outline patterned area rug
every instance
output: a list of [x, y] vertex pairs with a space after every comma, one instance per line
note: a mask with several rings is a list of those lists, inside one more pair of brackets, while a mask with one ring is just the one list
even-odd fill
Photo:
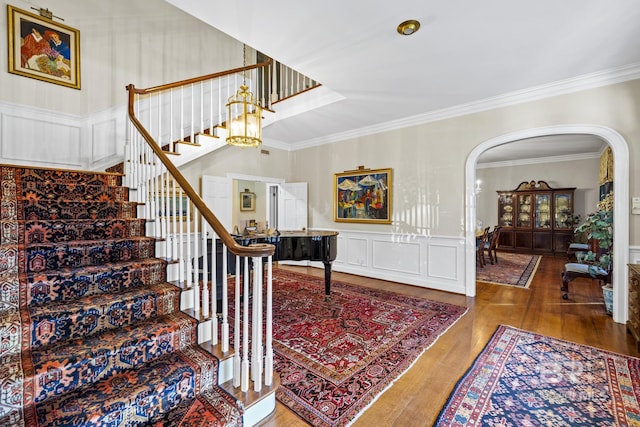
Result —
[[121, 186], [122, 177], [103, 173], [35, 169], [0, 165], [0, 427], [129, 426], [157, 423], [163, 426], [242, 426], [241, 404], [217, 385], [219, 360], [197, 345], [197, 321], [179, 310], [181, 289], [166, 281], [166, 261], [155, 257], [155, 238], [145, 236], [145, 220], [136, 217], [136, 203], [128, 200], [128, 189]]
[[501, 325], [469, 370], [458, 383], [437, 419], [436, 426], [586, 426], [623, 426], [640, 425], [640, 359]]
[[297, 273], [275, 269], [273, 301], [275, 369], [281, 376], [281, 386], [276, 394], [278, 399], [313, 426], [342, 426], [348, 424], [413, 364], [415, 360], [466, 312], [468, 308], [377, 290], [373, 290], [333, 280], [331, 301], [324, 302], [324, 280]]
[[488, 283], [515, 286], [528, 288], [533, 278], [542, 257], [538, 255], [534, 255], [510, 253], [498, 253], [498, 263], [492, 265], [488, 261], [483, 268], [476, 268], [476, 280]]

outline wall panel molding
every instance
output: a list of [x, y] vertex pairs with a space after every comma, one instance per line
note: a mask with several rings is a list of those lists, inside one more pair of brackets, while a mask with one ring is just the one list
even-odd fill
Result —
[[[459, 237], [441, 236], [398, 235], [397, 233], [383, 233], [339, 230], [337, 258], [332, 265], [333, 270], [346, 273], [381, 279], [423, 287], [464, 294], [465, 290], [464, 272], [464, 239]], [[322, 267], [322, 263], [311, 263], [315, 266]]]
[[126, 116], [124, 107], [115, 108], [88, 116], [79, 116], [4, 102], [0, 102], [0, 162], [7, 164], [72, 169], [100, 170], [122, 161], [124, 148], [126, 128]]

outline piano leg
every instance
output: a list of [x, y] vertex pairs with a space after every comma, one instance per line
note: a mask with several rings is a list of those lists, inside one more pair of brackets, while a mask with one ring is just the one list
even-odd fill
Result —
[[329, 262], [323, 261], [325, 269], [325, 301], [329, 301], [330, 299], [331, 285], [331, 262]]

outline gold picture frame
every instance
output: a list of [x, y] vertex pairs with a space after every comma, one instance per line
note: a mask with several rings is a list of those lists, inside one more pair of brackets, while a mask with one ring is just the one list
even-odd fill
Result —
[[370, 170], [362, 167], [357, 170], [334, 174], [334, 222], [347, 222], [370, 223], [390, 224], [392, 220], [391, 216], [392, 210], [392, 168]]
[[240, 193], [240, 211], [255, 211], [255, 197], [256, 199], [255, 193], [247, 191], [245, 191]]
[[7, 7], [9, 68], [10, 73], [76, 89], [80, 89], [80, 34], [78, 30], [54, 21], [8, 5]]

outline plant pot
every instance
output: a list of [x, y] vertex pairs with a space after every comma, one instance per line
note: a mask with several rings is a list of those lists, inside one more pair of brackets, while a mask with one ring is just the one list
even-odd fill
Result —
[[602, 286], [603, 294], [605, 305], [606, 312], [611, 315], [613, 310], [613, 288], [611, 284], [607, 284], [604, 286]]

